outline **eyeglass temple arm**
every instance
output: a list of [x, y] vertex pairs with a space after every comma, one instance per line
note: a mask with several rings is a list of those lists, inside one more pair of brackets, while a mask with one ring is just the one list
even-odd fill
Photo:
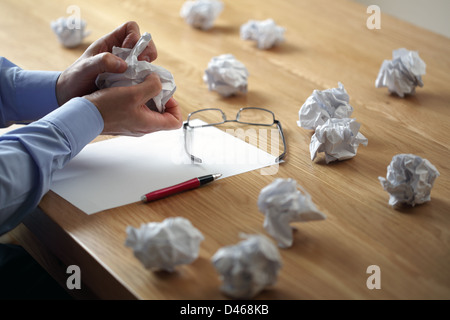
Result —
[[187, 147], [187, 132], [186, 134], [187, 128], [187, 122], [183, 124], [184, 136], [184, 145], [186, 154], [190, 157], [191, 163], [202, 163], [202, 159], [196, 157], [190, 153]]
[[[275, 162], [278, 163], [282, 160], [283, 160], [287, 153], [287, 147], [283, 131], [281, 124], [278, 120], [275, 119], [274, 122], [277, 126], [279, 130], [282, 139], [283, 145], [283, 153], [275, 159]], [[190, 153], [187, 147], [187, 136], [186, 132], [188, 127], [187, 123], [188, 122], [184, 123], [183, 128], [185, 132], [184, 137], [185, 151], [190, 158], [192, 163], [202, 163], [202, 159], [199, 158], [195, 156]]]
[[287, 147], [285, 139], [283, 130], [281, 124], [278, 120], [274, 120], [274, 122], [277, 126], [279, 130], [282, 139], [283, 145], [283, 153], [275, 159], [276, 163], [278, 163], [285, 158], [285, 157], [287, 153]]

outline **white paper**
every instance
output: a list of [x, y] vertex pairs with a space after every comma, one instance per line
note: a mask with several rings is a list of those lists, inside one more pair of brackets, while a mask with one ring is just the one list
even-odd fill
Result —
[[119, 137], [94, 143], [88, 145], [62, 169], [55, 172], [53, 176], [52, 190], [87, 214], [91, 214], [105, 210], [140, 201], [142, 195], [203, 175], [218, 173], [223, 174], [220, 179], [275, 164], [275, 160], [278, 155], [272, 155], [214, 127], [197, 128], [195, 133], [196, 145], [208, 146], [198, 154], [193, 154], [202, 158], [203, 164], [191, 164], [191, 160], [185, 151], [183, 129], [157, 132], [138, 137]]
[[246, 239], [235, 245], [227, 246], [219, 249], [212, 258], [212, 262], [222, 280], [221, 291], [230, 297], [242, 299], [248, 299], [252, 298], [268, 286], [275, 284], [276, 282], [279, 270], [282, 266], [281, 257], [275, 245], [269, 239], [262, 235], [241, 235]]
[[319, 125], [323, 125], [329, 118], [350, 118], [354, 108], [349, 103], [349, 97], [342, 83], [338, 83], [339, 88], [334, 88], [321, 91], [315, 89], [312, 94], [305, 102], [299, 110], [299, 121], [297, 122], [298, 126], [308, 129], [315, 130]]
[[109, 73], [107, 72], [99, 74], [96, 80], [97, 87], [101, 89], [111, 87], [132, 86], [143, 82], [148, 75], [152, 73], [157, 73], [161, 81], [162, 87], [162, 91], [155, 97], [150, 100], [147, 104], [152, 110], [162, 112], [165, 110], [165, 105], [170, 98], [174, 93], [176, 89], [176, 85], [172, 74], [167, 70], [160, 66], [154, 65], [146, 61], [139, 61], [138, 56], [144, 51], [151, 39], [151, 35], [148, 33], [144, 33], [133, 49], [114, 47], [113, 46], [112, 53], [126, 61], [128, 68], [124, 73]]
[[294, 180], [290, 178], [286, 179], [277, 178], [270, 184], [262, 189], [258, 198], [258, 208], [265, 216], [264, 227], [268, 233], [278, 241], [278, 246], [282, 248], [287, 248], [292, 246], [293, 242], [293, 229], [290, 225], [291, 222], [305, 222], [326, 219], [326, 215], [319, 211], [313, 202], [310, 195]]
[[413, 206], [430, 201], [430, 194], [436, 178], [440, 175], [438, 171], [428, 160], [412, 154], [398, 154], [393, 157], [391, 162], [387, 168], [387, 173], [386, 178], [380, 177], [378, 178], [382, 186], [390, 195], [389, 204], [394, 207], [399, 207], [402, 205], [408, 205]]
[[207, 30], [211, 29], [216, 19], [222, 11], [224, 6], [222, 1], [214, 0], [201, 0], [191, 1], [189, 0], [184, 2], [181, 8], [180, 12], [180, 16], [185, 19], [185, 22], [193, 27], [198, 28], [203, 30]]
[[53, 31], [56, 35], [61, 44], [68, 48], [72, 48], [76, 47], [82, 43], [83, 39], [89, 35], [90, 31], [85, 30], [86, 26], [86, 22], [81, 19], [76, 20], [73, 18], [67, 18], [61, 17], [55, 21], [52, 21], [50, 25]]
[[164, 270], [170, 272], [174, 271], [176, 266], [180, 265], [189, 264], [198, 258], [200, 243], [205, 239], [200, 231], [194, 227], [188, 219], [181, 217], [168, 218], [161, 222], [153, 222], [146, 224], [142, 224], [138, 229], [131, 226], [127, 226], [127, 238], [124, 244], [133, 249], [135, 257], [140, 260], [146, 269]]
[[260, 49], [268, 49], [281, 43], [284, 41], [284, 34], [285, 30], [283, 27], [277, 26], [273, 19], [268, 19], [260, 21], [254, 20], [250, 20], [246, 23], [241, 26], [240, 31], [240, 35], [243, 40], [253, 40], [257, 42], [257, 47]]
[[418, 52], [402, 48], [393, 51], [393, 60], [384, 60], [374, 85], [378, 88], [386, 86], [391, 93], [395, 93], [402, 98], [407, 94], [414, 94], [416, 86], [423, 87], [422, 75], [425, 75], [426, 71], [426, 64], [419, 56]]
[[343, 119], [331, 118], [324, 124], [317, 127], [315, 133], [311, 138], [310, 147], [311, 160], [315, 159], [318, 153], [324, 152], [326, 163], [328, 163], [337, 160], [345, 160], [353, 157], [356, 155], [359, 144], [367, 146], [368, 142], [367, 138], [359, 132], [360, 124], [354, 119], [345, 118]]
[[207, 83], [210, 91], [216, 91], [223, 96], [227, 97], [238, 93], [247, 94], [248, 78], [248, 71], [244, 64], [236, 59], [232, 54], [224, 54], [212, 58], [208, 64], [208, 66], [204, 73], [203, 79], [205, 83]]

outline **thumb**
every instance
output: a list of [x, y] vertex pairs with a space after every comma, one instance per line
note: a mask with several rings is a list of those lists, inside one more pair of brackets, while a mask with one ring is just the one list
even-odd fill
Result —
[[117, 56], [113, 55], [112, 53], [107, 52], [101, 53], [86, 59], [84, 59], [84, 65], [83, 67], [86, 73], [92, 75], [97, 75], [105, 72], [118, 73], [122, 73], [126, 71], [127, 65], [125, 61]]

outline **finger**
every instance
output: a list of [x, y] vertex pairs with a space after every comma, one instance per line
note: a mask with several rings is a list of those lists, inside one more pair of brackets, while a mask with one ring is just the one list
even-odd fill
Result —
[[163, 115], [165, 120], [165, 128], [163, 129], [177, 129], [181, 127], [183, 122], [182, 117], [181, 110], [179, 106], [177, 101], [173, 98], [172, 98], [166, 103], [165, 107], [165, 111]]
[[178, 107], [178, 103], [175, 99], [174, 97], [170, 97], [165, 106], [165, 107], [169, 109]]
[[150, 99], [154, 97], [160, 93], [162, 89], [162, 85], [159, 77], [156, 73], [152, 73], [147, 76], [143, 82], [132, 87], [133, 89], [131, 93], [133, 96], [137, 104], [143, 104], [147, 103]]
[[85, 73], [92, 75], [97, 75], [105, 72], [118, 73], [124, 73], [127, 69], [127, 65], [125, 61], [118, 57], [110, 53], [106, 52], [102, 53], [96, 55], [92, 57], [87, 58], [82, 61], [83, 65], [82, 67]]
[[177, 101], [172, 97], [168, 100], [168, 101], [165, 106], [165, 113], [171, 114], [178, 122], [179, 126], [180, 127], [182, 123], [182, 117], [181, 110]]
[[[82, 58], [86, 58], [104, 52], [111, 52], [113, 46], [132, 49], [136, 44], [141, 36], [138, 24], [132, 20], [123, 24], [110, 33], [97, 40], [89, 46], [87, 50], [83, 53]], [[144, 60], [148, 62], [154, 61], [157, 57], [157, 49], [152, 39], [146, 48], [137, 59], [139, 60]]]
[[182, 124], [182, 121], [174, 116], [173, 114], [166, 112], [162, 113], [153, 112], [156, 113], [152, 118], [151, 123], [151, 127], [152, 131], [167, 130], [171, 130], [180, 128]]
[[[120, 39], [122, 39], [122, 43], [115, 45], [121, 47], [130, 49], [134, 47], [139, 40], [141, 36], [139, 27], [137, 23], [133, 21], [131, 21], [124, 24], [120, 27], [117, 30], [114, 34], [114, 38], [116, 42], [120, 42]], [[144, 60], [148, 62], [154, 61], [157, 57], [157, 52], [156, 47], [153, 40], [151, 40], [148, 45], [140, 55], [139, 54], [138, 60]]]
[[148, 62], [153, 62], [157, 57], [157, 50], [155, 45], [153, 39], [152, 39], [142, 53], [139, 55], [138, 60], [144, 60]]
[[136, 44], [140, 37], [140, 32], [139, 27], [137, 23], [133, 21], [130, 21], [123, 24], [108, 34], [99, 39], [101, 41], [105, 44], [106, 47], [104, 51], [110, 52], [114, 46], [119, 47], [127, 48], [131, 49]]
[[171, 98], [166, 104], [166, 108], [164, 113], [160, 113], [155, 111], [147, 110], [146, 111], [143, 118], [147, 125], [146, 133], [153, 132], [161, 130], [168, 130], [177, 129], [181, 127], [182, 123], [181, 112], [179, 108], [178, 104], [175, 99]]
[[114, 35], [119, 44], [115, 45], [120, 47], [132, 49], [136, 44], [140, 38], [141, 37], [140, 30], [138, 24], [134, 21], [130, 21], [126, 23], [125, 23], [120, 27], [117, 30], [117, 31]]
[[116, 29], [93, 42], [86, 50], [81, 57], [84, 58], [96, 55], [103, 52], [111, 52], [114, 46], [119, 47], [123, 47], [124, 43], [126, 48], [132, 48], [139, 38], [140, 34], [139, 28], [136, 22], [132, 21], [129, 21], [116, 28]]
[[93, 56], [99, 53], [106, 52], [111, 52], [113, 47], [133, 48], [139, 39], [140, 35], [139, 27], [137, 23], [133, 21], [130, 21], [123, 24], [111, 32], [105, 35], [94, 42], [88, 48], [82, 56], [84, 57]]
[[[141, 36], [140, 32], [139, 27], [136, 22], [132, 21], [123, 25], [122, 29], [119, 29], [118, 35], [124, 39], [121, 46], [125, 48], [133, 48], [139, 40]], [[153, 39], [152, 39], [142, 53], [139, 55], [138, 60], [144, 60], [148, 62], [154, 61], [157, 57], [157, 51]]]

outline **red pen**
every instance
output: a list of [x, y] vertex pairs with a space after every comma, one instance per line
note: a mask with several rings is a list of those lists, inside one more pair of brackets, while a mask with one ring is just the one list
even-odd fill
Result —
[[223, 174], [218, 173], [216, 174], [212, 174], [194, 178], [176, 185], [157, 190], [144, 195], [141, 198], [142, 202], [148, 202], [156, 200], [178, 193], [196, 188], [206, 184], [220, 178]]

